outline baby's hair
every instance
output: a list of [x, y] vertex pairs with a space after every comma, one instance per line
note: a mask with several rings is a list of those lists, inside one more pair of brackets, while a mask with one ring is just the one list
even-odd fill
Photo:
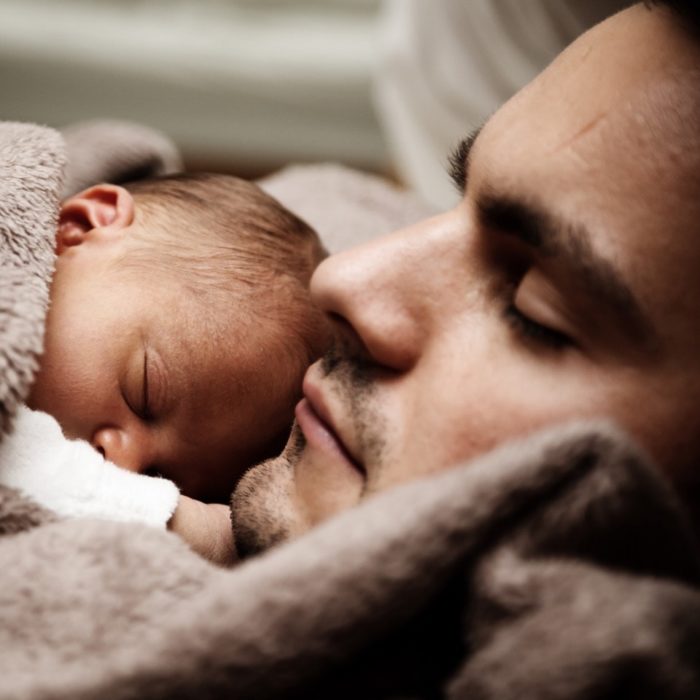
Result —
[[298, 368], [304, 368], [323, 351], [327, 332], [323, 315], [311, 304], [308, 288], [310, 278], [316, 266], [327, 254], [314, 230], [255, 184], [230, 175], [195, 173], [147, 179], [123, 185], [134, 196], [136, 222], [132, 243], [119, 263], [148, 279], [158, 280], [170, 277], [182, 291], [181, 299], [199, 300], [201, 315], [215, 334], [222, 313], [234, 311], [241, 330], [262, 324], [276, 332], [276, 347], [266, 349], [270, 354], [281, 353], [293, 358]]
[[[184, 282], [196, 292], [206, 282], [222, 286], [229, 294], [231, 283], [259, 286], [261, 276], [292, 275], [307, 281], [314, 268], [326, 254], [314, 230], [255, 184], [230, 175], [203, 173], [187, 173], [138, 181], [124, 185], [136, 201], [137, 219], [141, 219], [139, 239], [140, 247], [147, 249], [153, 244], [172, 270], [185, 273]], [[136, 252], [129, 262], [137, 264], [139, 256]], [[150, 255], [148, 262], [153, 263], [155, 259]]]

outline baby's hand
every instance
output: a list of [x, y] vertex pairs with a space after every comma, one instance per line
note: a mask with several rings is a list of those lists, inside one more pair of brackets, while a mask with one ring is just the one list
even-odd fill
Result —
[[214, 563], [228, 567], [237, 561], [229, 507], [218, 504], [207, 504], [181, 495], [176, 509], [168, 524], [168, 529], [174, 532], [187, 542], [191, 549]]

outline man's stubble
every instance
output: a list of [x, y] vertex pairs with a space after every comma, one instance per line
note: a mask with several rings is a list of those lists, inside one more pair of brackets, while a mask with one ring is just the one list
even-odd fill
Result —
[[294, 477], [294, 467], [305, 445], [305, 437], [295, 422], [286, 446], [282, 453], [277, 457], [266, 460], [248, 471], [242, 478], [233, 494], [231, 502], [233, 527], [237, 552], [240, 559], [255, 555], [289, 538], [303, 529], [299, 509], [295, 508]]
[[[281, 455], [261, 463], [248, 471], [238, 484], [231, 501], [233, 525], [237, 552], [241, 559], [260, 553], [309, 529], [309, 524], [304, 519], [303, 510], [298, 503], [293, 473], [306, 445], [306, 439], [295, 421], [288, 441]], [[374, 477], [379, 473], [385, 448], [385, 422], [373, 408], [371, 399], [375, 386], [376, 367], [356, 353], [353, 345], [338, 337], [330, 350], [321, 360], [321, 368], [334, 393], [342, 398], [342, 404], [346, 407], [365, 462], [372, 464]], [[360, 497], [367, 495], [368, 481]]]

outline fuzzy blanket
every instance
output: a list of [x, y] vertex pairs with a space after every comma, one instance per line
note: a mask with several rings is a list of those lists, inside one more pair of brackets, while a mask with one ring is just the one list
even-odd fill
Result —
[[[0, 487], [0, 698], [65, 699], [198, 698], [468, 698], [473, 700], [682, 699], [700, 698], [700, 554], [685, 516], [668, 487], [626, 438], [604, 424], [558, 427], [436, 476], [392, 489], [301, 537], [227, 572], [205, 563], [173, 535], [138, 526], [94, 521], [61, 521], [11, 491]], [[64, 149], [60, 137], [50, 130], [0, 123], [0, 392], [3, 430], [29, 387], [39, 348], [52, 263], [51, 246]]]

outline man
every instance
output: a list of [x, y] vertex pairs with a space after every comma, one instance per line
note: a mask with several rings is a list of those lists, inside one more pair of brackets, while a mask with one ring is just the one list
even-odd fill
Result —
[[641, 442], [691, 505], [697, 453], [698, 361], [694, 348], [700, 291], [694, 272], [700, 252], [692, 231], [698, 219], [697, 72], [699, 49], [687, 24], [665, 6], [635, 6], [588, 33], [462, 145], [453, 172], [465, 196], [455, 210], [323, 263], [312, 281], [313, 296], [336, 323], [339, 338], [334, 351], [307, 371], [296, 427], [281, 458], [257, 466], [240, 482], [233, 500], [234, 531], [243, 555], [313, 530], [228, 572], [209, 566], [167, 534], [109, 523], [54, 522], [0, 487], [1, 696], [72, 698], [446, 697], [509, 700], [622, 697], [690, 699], [700, 694], [700, 555], [681, 511], [662, 480], [615, 436], [566, 431], [451, 468], [504, 442], [547, 425], [580, 417], [613, 418]]
[[[534, 81], [463, 142], [453, 158], [453, 176], [464, 197], [453, 211], [323, 262], [311, 281], [315, 301], [335, 320], [339, 338], [335, 351], [307, 371], [295, 430], [283, 455], [247, 473], [233, 500], [234, 527], [240, 552], [246, 554], [305, 531], [337, 512], [391, 486], [448, 467], [541, 426], [582, 417], [603, 416], [613, 419], [641, 443], [697, 513], [697, 460], [700, 455], [700, 359], [696, 342], [700, 312], [700, 247], [697, 224], [700, 219], [700, 49], [695, 26], [661, 2], [655, 7], [636, 5], [583, 35]], [[678, 4], [680, 11], [698, 17], [691, 5]]]

